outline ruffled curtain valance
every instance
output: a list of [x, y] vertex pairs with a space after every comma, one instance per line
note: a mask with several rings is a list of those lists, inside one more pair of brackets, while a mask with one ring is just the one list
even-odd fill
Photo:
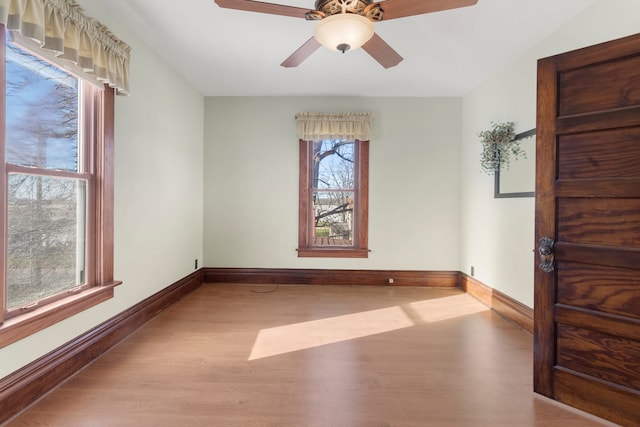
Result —
[[356, 140], [366, 141], [370, 140], [372, 128], [372, 115], [369, 113], [315, 113], [305, 112], [296, 115], [298, 139], [310, 141], [329, 139], [337, 139]]
[[7, 30], [14, 30], [23, 37], [34, 40], [42, 48], [52, 52], [58, 57], [75, 63], [83, 72], [92, 76], [100, 82], [115, 88], [118, 94], [126, 96], [129, 92], [129, 71], [130, 47], [112, 34], [106, 27], [96, 20], [86, 16], [82, 8], [74, 0], [0, 0], [0, 23], [4, 24]]

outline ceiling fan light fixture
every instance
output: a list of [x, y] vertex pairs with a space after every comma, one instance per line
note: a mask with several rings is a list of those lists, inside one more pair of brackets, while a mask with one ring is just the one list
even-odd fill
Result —
[[322, 19], [317, 23], [314, 32], [314, 38], [322, 45], [330, 50], [344, 52], [351, 50], [357, 49], [370, 40], [374, 33], [374, 26], [372, 21], [365, 17], [360, 15], [349, 13], [338, 13]]

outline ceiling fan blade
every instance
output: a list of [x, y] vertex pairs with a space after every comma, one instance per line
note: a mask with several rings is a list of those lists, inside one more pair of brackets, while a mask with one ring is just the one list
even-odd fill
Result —
[[373, 37], [361, 47], [370, 55], [385, 68], [389, 68], [395, 66], [404, 59], [380, 37], [375, 32]]
[[479, 0], [385, 0], [378, 3], [383, 11], [383, 20], [386, 20], [435, 12], [475, 5]]
[[301, 18], [305, 18], [305, 14], [310, 10], [297, 7], [250, 0], [215, 0], [215, 2], [219, 7], [226, 8], [263, 13], [279, 15]]
[[284, 61], [280, 65], [287, 68], [294, 67], [298, 66], [322, 45], [313, 37], [312, 37], [306, 42]]

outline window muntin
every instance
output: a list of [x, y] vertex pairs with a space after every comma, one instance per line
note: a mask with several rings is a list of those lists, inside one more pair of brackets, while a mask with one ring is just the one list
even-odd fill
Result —
[[324, 140], [320, 141], [300, 141], [300, 208], [298, 257], [368, 257], [367, 245], [368, 169], [368, 141], [348, 140]]

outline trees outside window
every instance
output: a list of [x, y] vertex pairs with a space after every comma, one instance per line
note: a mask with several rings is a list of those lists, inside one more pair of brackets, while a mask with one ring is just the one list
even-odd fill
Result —
[[59, 312], [63, 305], [67, 317], [113, 295], [112, 258], [112, 209], [113, 91], [99, 87], [72, 74], [53, 60], [43, 58], [14, 41], [0, 25], [3, 79], [2, 101], [0, 163], [3, 169], [0, 187], [3, 224], [0, 228], [4, 249], [0, 257], [1, 274], [0, 299], [4, 304], [0, 313], [0, 345], [5, 345], [64, 318]]
[[30, 305], [37, 301], [84, 284], [86, 251], [87, 184], [91, 175], [85, 168], [87, 163], [83, 157], [87, 154], [79, 127], [79, 99], [82, 95], [82, 85], [77, 78], [9, 42], [6, 46], [6, 72], [7, 76], [5, 138], [6, 168], [8, 173], [7, 190], [7, 308], [10, 312]]
[[300, 178], [299, 239], [298, 256], [303, 257], [368, 257], [367, 245], [368, 175], [368, 141], [348, 140], [320, 140], [318, 141], [300, 141]]

